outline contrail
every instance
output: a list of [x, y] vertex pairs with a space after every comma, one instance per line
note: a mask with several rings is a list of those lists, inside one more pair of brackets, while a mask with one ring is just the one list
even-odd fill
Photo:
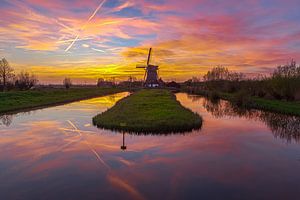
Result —
[[80, 136], [82, 136], [82, 135], [79, 129], [69, 120], [66, 121], [77, 131]]
[[93, 48], [91, 48], [92, 50], [100, 52], [105, 53], [105, 51], [99, 49]]
[[74, 34], [72, 35], [76, 35], [76, 30], [62, 23], [57, 20], [55, 20], [56, 23], [61, 26], [65, 28], [71, 32]]
[[[75, 132], [79, 132], [77, 130], [65, 128], [59, 128], [59, 130], [66, 131]], [[83, 133], [95, 134], [95, 132], [91, 131], [87, 131], [79, 130]]]
[[130, 194], [132, 195], [133, 199], [137, 199], [141, 200], [145, 199], [141, 193], [133, 186], [129, 184], [129, 183], [115, 175], [114, 173], [109, 173], [107, 177], [110, 183], [126, 191]]
[[99, 5], [94, 12], [90, 17], [88, 20], [88, 21], [92, 20], [92, 19], [97, 13], [101, 7], [102, 7], [106, 0], [103, 0]]
[[[68, 39], [70, 40], [62, 40], [55, 42], [58, 43], [60, 44], [61, 43], [68, 43], [73, 41], [73, 39]], [[94, 39], [92, 38], [88, 37], [90, 38], [85, 38], [77, 39], [77, 41], [84, 41]]]
[[65, 51], [66, 52], [71, 48], [78, 39], [79, 37], [79, 33], [74, 40], [72, 42], [67, 48]]
[[85, 23], [80, 29], [79, 32], [72, 42], [65, 50], [65, 52], [69, 51], [69, 49], [71, 49], [74, 44], [78, 39], [80, 35], [80, 32], [84, 30], [88, 22], [90, 22], [94, 17], [106, 1], [107, 0], [103, 0], [96, 9], [93, 13]]
[[86, 144], [94, 154], [99, 161], [109, 170], [110, 170], [110, 168], [100, 156], [91, 146], [87, 141], [86, 142], [85, 140]]
[[[99, 160], [106, 168], [110, 170], [110, 168], [100, 156], [96, 151], [96, 150], [92, 148], [90, 144], [84, 139], [83, 139], [86, 144], [89, 148], [92, 153], [96, 156], [97, 160]], [[80, 130], [69, 120], [66, 121], [75, 129], [75, 130], [80, 136], [81, 140], [82, 139], [82, 135]]]
[[[69, 120], [66, 121], [75, 129], [71, 131], [73, 131], [78, 132], [79, 139], [77, 140], [73, 140], [64, 145], [60, 148], [57, 150], [60, 151], [72, 144], [82, 139], [88, 147], [89, 149], [95, 156], [98, 161], [105, 166], [108, 171], [108, 175], [107, 177], [109, 182], [114, 185], [128, 192], [135, 199], [141, 199], [141, 200], [145, 199], [141, 193], [133, 186], [119, 177], [114, 173], [112, 168], [104, 161], [96, 150], [92, 148], [92, 146], [83, 138], [82, 137], [81, 130], [76, 127], [76, 125]], [[133, 163], [122, 158], [118, 159], [123, 163], [130, 167]], [[61, 129], [62, 131], [66, 130], [70, 131], [72, 130], [70, 129]]]
[[[63, 145], [56, 151], [61, 151], [65, 148], [71, 145], [72, 144], [79, 142], [81, 140], [80, 136], [79, 139], [73, 140], [72, 140], [64, 145]], [[75, 137], [77, 137], [76, 135]]]

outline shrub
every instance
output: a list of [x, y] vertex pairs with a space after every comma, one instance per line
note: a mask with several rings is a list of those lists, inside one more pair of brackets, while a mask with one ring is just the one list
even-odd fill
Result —
[[214, 102], [219, 100], [221, 98], [219, 93], [217, 91], [213, 91], [208, 94], [208, 98]]
[[242, 90], [238, 92], [233, 96], [233, 103], [238, 106], [244, 107], [248, 107], [252, 104], [251, 97], [247, 91], [246, 90]]
[[300, 90], [300, 66], [297, 66], [295, 61], [292, 60], [291, 63], [283, 66], [278, 66], [276, 70], [275, 69], [272, 75], [272, 76], [268, 81], [269, 86], [271, 94], [277, 99], [295, 100], [297, 92]]
[[31, 88], [37, 84], [38, 82], [38, 80], [34, 74], [29, 74], [29, 72], [21, 71], [23, 72], [20, 72], [17, 76], [17, 80], [15, 82], [15, 86], [21, 90], [27, 90]]

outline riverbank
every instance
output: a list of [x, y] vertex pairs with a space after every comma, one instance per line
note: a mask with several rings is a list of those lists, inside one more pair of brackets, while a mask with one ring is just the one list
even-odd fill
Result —
[[71, 102], [82, 100], [95, 97], [107, 95], [124, 91], [123, 89], [117, 88], [99, 88], [93, 87], [95, 88], [82, 88], [60, 89], [46, 89], [23, 91], [18, 91], [6, 92], [0, 93], [0, 101], [1, 99], [0, 108], [0, 113], [15, 112], [23, 110], [28, 110], [37, 108], [41, 108], [49, 106], [58, 105]]
[[201, 127], [202, 123], [202, 118], [197, 114], [187, 109], [180, 104], [173, 93], [167, 90], [155, 89], [144, 89], [129, 96], [116, 103], [116, 105], [105, 112], [100, 114], [93, 118], [93, 123], [101, 128], [139, 133], [159, 133], [180, 132], [193, 130]]
[[[195, 94], [209, 97], [214, 99], [219, 98], [230, 101], [230, 102], [235, 103], [238, 101], [242, 101], [243, 105], [241, 106], [251, 109], [256, 109], [284, 114], [299, 116], [300, 116], [300, 103], [299, 101], [295, 101], [277, 100], [261, 98], [257, 97], [253, 97], [246, 94], [230, 93], [219, 92], [211, 91], [193, 91], [192, 94]], [[184, 91], [190, 93], [192, 92]]]

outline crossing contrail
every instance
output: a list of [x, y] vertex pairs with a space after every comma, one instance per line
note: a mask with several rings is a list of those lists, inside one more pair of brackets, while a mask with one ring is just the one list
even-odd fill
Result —
[[74, 132], [75, 131], [79, 134], [80, 138], [84, 140], [85, 144], [89, 147], [90, 151], [96, 156], [97, 160], [101, 162], [106, 168], [110, 170], [110, 168], [107, 164], [100, 156], [94, 148], [92, 148], [92, 147], [88, 141], [83, 138], [82, 137], [81, 130], [76, 127], [75, 124], [74, 124], [69, 120], [66, 121], [74, 128]]
[[107, 0], [103, 0], [96, 9], [93, 13], [85, 23], [80, 29], [79, 32], [68, 47], [65, 50], [65, 52], [69, 51], [75, 43], [79, 38], [80, 34], [80, 32], [84, 30], [88, 22], [90, 22], [101, 8], [106, 1]]

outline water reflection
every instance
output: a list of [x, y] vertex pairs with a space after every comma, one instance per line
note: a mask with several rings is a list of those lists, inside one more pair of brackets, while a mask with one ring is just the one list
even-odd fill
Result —
[[25, 111], [14, 112], [6, 114], [0, 114], [0, 125], [8, 127], [12, 125], [14, 118], [24, 118], [28, 117], [30, 120], [30, 116], [35, 114], [38, 112], [43, 112], [43, 110], [51, 109], [55, 109], [61, 107], [70, 107], [70, 110], [75, 111], [82, 111], [82, 112], [90, 110], [92, 108], [87, 108], [87, 105], [93, 105], [93, 106], [92, 110], [96, 104], [98, 104], [104, 106], [108, 108], [114, 105], [117, 101], [121, 99], [125, 96], [129, 95], [127, 92], [118, 94], [112, 95], [110, 95], [99, 98], [94, 98], [87, 100], [72, 103], [63, 105], [54, 106], [47, 108], [48, 107], [42, 108], [33, 108], [33, 110]]
[[297, 141], [298, 143], [300, 140], [300, 117], [290, 116], [283, 115], [279, 114], [265, 112], [261, 112], [259, 119], [263, 121], [270, 128], [273, 133], [275, 137], [277, 137], [285, 139], [289, 142], [293, 140]]
[[127, 148], [127, 146], [125, 144], [125, 132], [123, 132], [122, 135], [123, 135], [123, 139], [122, 142], [123, 142], [121, 147], [120, 147], [124, 152]]
[[2, 124], [8, 127], [9, 125], [10, 127], [10, 123], [11, 124], [13, 119], [13, 115], [3, 115], [1, 116], [0, 117], [0, 126]]
[[235, 117], [234, 122], [227, 116], [216, 118], [202, 106], [203, 99], [197, 100], [193, 102], [184, 94], [177, 95], [179, 101], [185, 106], [202, 115], [204, 122], [201, 132], [197, 130], [185, 135], [173, 134], [162, 137], [158, 135], [137, 135], [125, 133], [120, 134], [115, 132], [99, 129], [91, 125], [92, 117], [114, 105], [116, 101], [128, 95], [122, 94], [92, 99], [36, 111], [28, 115], [18, 114], [13, 116], [13, 121], [10, 126], [1, 125], [0, 132], [0, 199], [108, 199], [282, 199], [297, 199], [299, 191], [299, 144], [291, 143], [286, 145], [285, 141], [276, 139], [271, 135], [268, 127], [260, 121], [248, 120], [244, 117]]
[[212, 114], [216, 118], [221, 118], [228, 117], [233, 118], [240, 117], [245, 118], [251, 120], [257, 120], [261, 121], [267, 125], [270, 129], [275, 137], [279, 138], [284, 139], [288, 142], [295, 141], [300, 143], [300, 117], [293, 116], [276, 113], [255, 110], [253, 109], [244, 109], [236, 106], [227, 101], [221, 100], [216, 100], [214, 101], [207, 98], [202, 97], [193, 95], [187, 95], [193, 101], [198, 101], [203, 98], [202, 104], [206, 111]]
[[2, 114], [0, 114], [0, 126], [3, 125], [7, 127], [10, 127], [8, 126], [12, 125], [13, 121], [14, 118], [20, 116], [28, 116], [33, 114], [37, 111], [36, 110], [33, 110], [29, 111], [16, 113]]

